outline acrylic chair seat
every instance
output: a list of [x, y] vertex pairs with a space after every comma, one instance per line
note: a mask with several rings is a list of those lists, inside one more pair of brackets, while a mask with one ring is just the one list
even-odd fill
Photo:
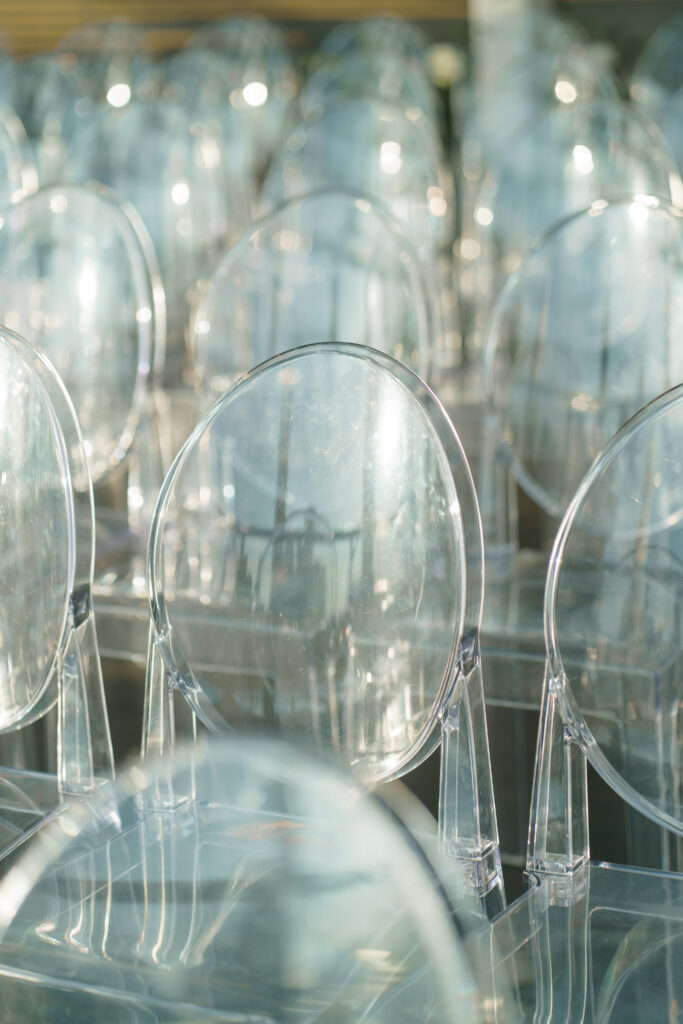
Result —
[[683, 428], [683, 390], [680, 386], [654, 400], [617, 433], [581, 483], [558, 532], [548, 574], [545, 604], [547, 660], [530, 817], [527, 864], [531, 890], [496, 923], [505, 957], [515, 959], [530, 988], [523, 997], [531, 1020], [674, 1020], [680, 1006], [683, 956], [683, 875], [616, 867], [590, 861], [586, 761], [628, 806], [668, 832], [672, 853], [683, 835], [680, 770], [682, 633], [677, 609], [683, 586], [681, 554], [683, 511], [683, 471], [679, 454]]
[[440, 830], [444, 844], [466, 868], [475, 891], [495, 902], [502, 892], [478, 649], [478, 631], [483, 583], [480, 525], [470, 473], [456, 433], [434, 395], [408, 368], [379, 351], [360, 346], [326, 343], [286, 352], [247, 374], [215, 404], [179, 453], [160, 493], [150, 544], [148, 564], [152, 621], [143, 743], [145, 754], [172, 747], [175, 709], [190, 706], [200, 724], [214, 731], [264, 726], [312, 742], [333, 753], [370, 785], [405, 774], [443, 743]]
[[55, 370], [40, 353], [20, 337], [4, 329], [0, 337], [2, 367], [0, 393], [0, 502], [3, 543], [3, 578], [0, 638], [0, 732], [20, 730], [58, 706], [57, 776], [26, 773], [11, 770], [3, 774], [1, 789], [4, 807], [0, 808], [6, 842], [2, 854], [24, 840], [26, 831], [34, 827], [68, 795], [90, 791], [114, 771], [96, 636], [91, 592], [94, 552], [94, 520], [92, 492], [85, 449], [71, 402]]
[[484, 925], [461, 886], [447, 894], [435, 884], [434, 867], [398, 818], [341, 773], [303, 751], [273, 739], [236, 737], [178, 752], [173, 759], [135, 767], [89, 801], [67, 811], [42, 834], [0, 887], [0, 968], [5, 1006], [31, 1005], [31, 1020], [52, 1020], [56, 1011], [84, 1021], [126, 1014], [167, 1022], [199, 1018], [226, 1022], [333, 1018], [351, 1023], [370, 1013], [376, 1021], [486, 1021], [486, 981], [466, 942]]

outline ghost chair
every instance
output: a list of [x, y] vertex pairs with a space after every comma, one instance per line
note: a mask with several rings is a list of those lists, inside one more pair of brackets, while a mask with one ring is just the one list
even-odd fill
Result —
[[0, 599], [0, 730], [3, 734], [21, 730], [57, 706], [57, 775], [3, 769], [0, 843], [5, 857], [67, 797], [90, 792], [113, 773], [113, 761], [96, 636], [92, 594], [94, 550], [93, 498], [85, 448], [71, 402], [51, 363], [23, 339], [4, 328], [0, 337], [0, 431], [1, 443], [0, 493], [3, 581]]
[[[534, 245], [504, 289], [491, 315], [485, 351], [485, 374], [489, 403], [484, 447], [477, 484], [484, 528], [488, 584], [482, 636], [487, 673], [487, 699], [512, 711], [495, 712], [509, 730], [511, 713], [516, 717], [518, 736], [525, 732], [527, 713], [538, 710], [545, 651], [542, 623], [544, 585], [553, 534], [583, 475], [616, 430], [642, 405], [681, 379], [683, 372], [677, 341], [681, 328], [683, 221], [680, 211], [650, 196], [595, 201], [588, 210], [566, 219]], [[494, 758], [495, 783], [505, 789], [504, 807], [519, 809], [505, 836], [503, 850], [521, 856], [526, 842], [524, 816], [529, 778], [513, 773], [505, 761], [498, 776]], [[534, 524], [534, 535], [519, 543], [519, 496], [525, 499], [527, 522]]]
[[673, 853], [683, 834], [681, 811], [681, 633], [683, 478], [680, 451], [683, 428], [683, 389], [676, 387], [644, 407], [614, 436], [581, 482], [558, 531], [548, 572], [544, 612], [547, 652], [527, 848], [528, 893], [495, 923], [503, 957], [525, 981], [518, 992], [525, 1019], [537, 1021], [641, 1021], [675, 1019], [681, 1004], [683, 972], [683, 875], [590, 861], [587, 762], [626, 804], [667, 831]]
[[[457, 903], [447, 897], [422, 849], [393, 813], [330, 765], [281, 740], [238, 736], [176, 752], [175, 757], [134, 767], [91, 800], [67, 811], [41, 836], [0, 886], [0, 968], [5, 1006], [30, 1008], [32, 1021], [49, 1021], [57, 1011], [76, 1021], [99, 1019], [174, 1021], [193, 1019], [232, 1022], [333, 1018], [339, 1020], [484, 1022], [493, 1019], [479, 979], [481, 964], [467, 943], [477, 911], [468, 904], [462, 881]], [[497, 1021], [515, 1019], [499, 996]]]
[[675, 161], [658, 127], [644, 115], [613, 99], [599, 96], [570, 104], [559, 104], [524, 125], [503, 158], [490, 167], [475, 199], [473, 219], [476, 227], [472, 252], [476, 282], [473, 287], [473, 334], [481, 347], [491, 308], [508, 276], [515, 271], [529, 246], [563, 218], [589, 206], [594, 200], [638, 194], [650, 194], [680, 206], [683, 192]]
[[403, 362], [428, 380], [435, 357], [434, 347], [438, 328], [438, 310], [430, 300], [432, 294], [414, 248], [398, 223], [379, 205], [363, 195], [342, 190], [326, 190], [286, 201], [264, 220], [254, 225], [223, 257], [201, 297], [193, 318], [192, 340], [198, 392], [204, 405], [203, 411], [244, 373], [268, 358], [317, 338], [377, 347]]
[[163, 383], [169, 388], [181, 388], [191, 368], [188, 363], [187, 332], [190, 315], [201, 281], [208, 277], [224, 247], [242, 232], [250, 220], [245, 182], [231, 180], [217, 138], [208, 126], [194, 123], [190, 112], [178, 104], [159, 100], [133, 100], [121, 109], [108, 104], [98, 104], [70, 138], [67, 153], [66, 178], [81, 182], [98, 181], [112, 189], [136, 209], [150, 236], [157, 258], [167, 302], [167, 341]]
[[[151, 514], [165, 471], [155, 397], [163, 370], [165, 335], [164, 295], [151, 242], [135, 210], [101, 186], [66, 183], [42, 189], [6, 209], [0, 229], [0, 321], [21, 333], [47, 354], [65, 383], [83, 431], [90, 472], [97, 493], [102, 562], [116, 563], [116, 547], [130, 548], [130, 533], [137, 535], [137, 549], [144, 551]], [[128, 468], [127, 498], [122, 499], [126, 513], [114, 512], [104, 505], [103, 487]]]
[[150, 542], [148, 569], [152, 615], [142, 754], [172, 750], [177, 719], [182, 730], [266, 727], [314, 742], [333, 753], [369, 785], [401, 776], [442, 745], [440, 828], [442, 845], [462, 863], [473, 889], [491, 909], [503, 900], [484, 708], [478, 636], [483, 584], [480, 522], [471, 477], [455, 431], [435, 396], [409, 369], [381, 352], [360, 346], [325, 343], [282, 354], [246, 375], [214, 405], [180, 451], [160, 495]]

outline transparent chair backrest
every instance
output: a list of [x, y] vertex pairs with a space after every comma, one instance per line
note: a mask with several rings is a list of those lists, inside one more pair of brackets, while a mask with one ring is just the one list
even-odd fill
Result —
[[536, 239], [565, 216], [586, 207], [595, 199], [641, 193], [653, 195], [679, 204], [682, 195], [680, 178], [669, 150], [657, 127], [628, 107], [608, 99], [595, 98], [553, 108], [522, 130], [506, 158], [483, 182], [475, 206], [474, 219], [478, 229], [478, 243], [485, 261], [493, 261], [492, 275], [497, 279], [514, 271], [522, 255]]
[[[269, 1020], [318, 1014], [355, 1022], [370, 1016], [380, 1024], [421, 1019], [452, 1024], [483, 1020], [484, 1008], [452, 912], [417, 844], [384, 807], [323, 762], [279, 741], [235, 737], [165, 762], [134, 768], [87, 803], [63, 813], [0, 884], [0, 969], [5, 1007], [26, 1005], [25, 967], [41, 983], [39, 1005], [30, 1007], [36, 1023], [66, 1012], [78, 1019], [103, 1019], [116, 992], [116, 1018], [124, 1012], [170, 1022], [201, 1018], [218, 1021]], [[156, 800], [159, 787], [195, 792], [196, 799], [159, 812]]]
[[228, 56], [219, 50], [190, 46], [172, 54], [163, 61], [165, 83], [164, 94], [167, 99], [183, 106], [190, 112], [195, 123], [203, 123], [220, 141], [222, 156], [233, 178], [247, 184], [250, 198], [256, 190], [256, 157], [251, 133], [253, 128], [249, 115], [251, 108], [243, 109], [243, 104], [235, 102], [235, 69]]
[[309, 117], [338, 98], [369, 96], [398, 106], [404, 111], [418, 110], [436, 125], [438, 116], [436, 95], [422, 64], [408, 64], [390, 53], [381, 51], [373, 53], [351, 53], [337, 63], [324, 62], [307, 80], [299, 98], [299, 106], [305, 117]]
[[290, 200], [253, 228], [223, 257], [200, 300], [193, 322], [194, 359], [205, 394], [214, 400], [245, 372], [278, 353], [309, 343], [312, 338], [378, 347], [406, 364], [424, 379], [428, 378], [439, 313], [430, 301], [431, 294], [413, 247], [398, 224], [374, 201], [350, 192], [327, 191]]
[[406, 231], [422, 258], [432, 258], [451, 242], [454, 207], [451, 182], [441, 164], [440, 142], [429, 120], [416, 109], [409, 115], [399, 107], [364, 97], [332, 102], [308, 120], [301, 121], [292, 131], [270, 168], [264, 186], [264, 201], [273, 207], [286, 198], [325, 188], [346, 188], [374, 197], [386, 206]]
[[683, 84], [683, 14], [679, 13], [667, 21], [652, 35], [643, 48], [636, 61], [630, 81], [630, 96], [658, 122], [668, 100]]
[[680, 713], [683, 640], [678, 611], [683, 594], [683, 389], [678, 386], [643, 409], [615, 436], [583, 480], [559, 530], [548, 575], [545, 613], [550, 677], [562, 683], [553, 690], [564, 721], [596, 769], [622, 798], [659, 824], [683, 835], [680, 751], [683, 738]]
[[75, 73], [63, 64], [58, 54], [52, 52], [37, 54], [24, 58], [17, 64], [15, 85], [13, 93], [13, 108], [21, 120], [27, 134], [40, 185], [47, 185], [59, 180], [63, 175], [66, 152], [65, 137], [79, 97]]
[[491, 315], [485, 352], [486, 383], [504, 452], [521, 487], [549, 514], [561, 517], [588, 467], [613, 434], [640, 407], [683, 378], [683, 361], [679, 341], [683, 325], [683, 213], [651, 196], [638, 196], [620, 200], [596, 200], [588, 210], [566, 219], [532, 247], [517, 272], [508, 281]]
[[108, 21], [98, 21], [80, 25], [63, 35], [56, 50], [66, 58], [65, 62], [77, 82], [80, 95], [86, 102], [83, 106], [107, 101], [114, 107], [125, 106], [138, 91], [143, 83], [153, 78], [153, 57], [145, 46], [146, 28], [122, 18]]
[[208, 276], [225, 245], [240, 234], [248, 221], [248, 206], [243, 200], [243, 186], [231, 187], [215, 135], [194, 124], [185, 109], [172, 103], [135, 101], [120, 110], [101, 104], [68, 145], [68, 177], [81, 181], [96, 180], [110, 187], [136, 208], [154, 244], [167, 297], [167, 339], [166, 382], [178, 384], [187, 366], [186, 338], [191, 310], [197, 296], [197, 282]]
[[478, 184], [488, 170], [504, 164], [512, 149], [517, 145], [519, 133], [524, 130], [548, 109], [565, 106], [597, 96], [617, 100], [618, 84], [610, 70], [595, 61], [588, 47], [575, 44], [560, 51], [542, 50], [512, 64], [495, 65], [483, 83], [473, 83], [469, 90], [462, 151], [465, 186], [473, 181]]
[[427, 48], [427, 39], [415, 24], [397, 16], [375, 16], [339, 24], [326, 34], [316, 50], [316, 54], [322, 61], [350, 58], [354, 53], [383, 54], [408, 63], [417, 63], [425, 67], [425, 56]]
[[134, 209], [121, 205], [111, 193], [101, 187], [60, 184], [41, 189], [5, 210], [0, 228], [0, 321], [20, 333], [45, 352], [63, 380], [75, 408], [84, 437], [91, 475], [95, 483], [120, 464], [130, 449], [144, 407], [148, 378], [155, 363], [163, 365], [163, 308], [149, 240]]
[[91, 587], [93, 564], [94, 519], [92, 493], [84, 446], [73, 407], [56, 372], [40, 353], [20, 337], [4, 329], [0, 335], [0, 440], [0, 502], [3, 542], [3, 583], [0, 601], [0, 729], [8, 732], [39, 718], [59, 699], [59, 779], [63, 792], [92, 788], [96, 777], [112, 773], [112, 757], [92, 609]]
[[271, 156], [277, 148], [287, 127], [289, 112], [298, 88], [298, 78], [283, 31], [275, 23], [257, 15], [221, 19], [205, 24], [192, 34], [187, 44], [189, 48], [213, 49], [222, 54], [229, 66], [232, 85], [229, 104], [242, 115], [250, 143], [252, 171], [258, 175], [263, 172]]
[[150, 540], [148, 570], [153, 621], [142, 751], [165, 750], [171, 745], [173, 723], [168, 688], [187, 700], [200, 721], [211, 730], [267, 728], [304, 739], [330, 751], [369, 784], [400, 775], [424, 760], [444, 736], [441, 835], [456, 854], [476, 860], [498, 854], [478, 647], [483, 588], [481, 525], [471, 478], [457, 435], [436, 398], [408, 368], [375, 349], [330, 343], [301, 348], [271, 360], [243, 378], [213, 408], [182, 448], [161, 490]]
[[313, 70], [304, 85], [299, 102], [304, 114], [321, 109], [337, 96], [369, 96], [399, 105], [404, 110], [415, 109], [420, 111], [436, 124], [438, 113], [435, 93], [432, 86], [426, 61], [427, 41], [415, 26], [398, 17], [384, 16], [337, 25], [325, 36], [312, 57]]

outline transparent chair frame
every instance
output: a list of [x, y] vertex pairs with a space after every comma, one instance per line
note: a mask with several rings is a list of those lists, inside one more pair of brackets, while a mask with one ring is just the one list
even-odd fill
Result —
[[334, 353], [343, 359], [365, 361], [401, 385], [415, 399], [439, 441], [457, 497], [459, 512], [451, 510], [457, 547], [461, 551], [462, 579], [452, 584], [462, 593], [462, 612], [430, 718], [417, 740], [390, 774], [368, 782], [381, 781], [400, 775], [423, 761], [441, 743], [442, 750], [439, 813], [439, 830], [442, 846], [462, 863], [473, 891], [477, 893], [490, 913], [497, 912], [504, 903], [504, 897], [485, 713], [479, 643], [483, 596], [483, 555], [481, 525], [471, 474], [459, 440], [442, 406], [428, 387], [406, 367], [381, 352], [360, 346], [328, 343], [304, 347], [276, 357], [249, 372], [217, 402], [180, 451], [161, 490], [155, 514], [148, 553], [148, 580], [152, 618], [147, 672], [142, 750], [143, 757], [168, 754], [173, 749], [175, 732], [175, 696], [190, 704], [195, 729], [197, 721], [213, 732], [223, 732], [228, 726], [199, 683], [174, 633], [164, 592], [163, 567], [163, 533], [166, 515], [177, 479], [207, 430], [229, 404], [236, 401], [252, 381], [276, 367], [283, 369], [316, 353]]
[[92, 586], [94, 559], [94, 509], [92, 489], [84, 446], [72, 404], [58, 376], [46, 358], [21, 337], [3, 329], [1, 340], [25, 365], [42, 389], [52, 422], [61, 468], [69, 534], [67, 539], [68, 572], [61, 630], [40, 684], [31, 703], [3, 722], [3, 731], [13, 731], [41, 717], [56, 701], [58, 706], [58, 787], [61, 798], [92, 792], [103, 780], [113, 776], [114, 767], [93, 611]]
[[[557, 633], [557, 606], [561, 571], [569, 543], [581, 513], [589, 504], [604, 475], [642, 430], [683, 403], [683, 387], [679, 386], [656, 399], [633, 417], [615, 436], [595, 462], [578, 489], [559, 529], [551, 557], [546, 586], [544, 621], [547, 655], [531, 806], [526, 871], [531, 876], [549, 877], [560, 884], [563, 878], [571, 881], [579, 870], [588, 863], [590, 857], [587, 792], [587, 764], [588, 760], [606, 783], [627, 803], [657, 824], [678, 836], [683, 836], [683, 819], [657, 805], [623, 776], [606, 755], [588, 724], [568, 678]], [[676, 758], [675, 722], [671, 748], [666, 746], [666, 737], [662, 738], [663, 749], [670, 749], [670, 757]], [[645, 491], [657, 486], [657, 481], [645, 477]], [[641, 536], [646, 537], [648, 526], [644, 523]], [[679, 510], [672, 510], [673, 521], [679, 514]]]
[[[98, 451], [90, 444], [89, 466], [93, 484], [96, 488], [107, 481], [125, 462], [128, 467], [128, 525], [136, 535], [146, 538], [157, 494], [171, 457], [165, 448], [160, 391], [165, 355], [166, 331], [165, 297], [155, 253], [145, 226], [132, 204], [122, 201], [113, 191], [98, 183], [79, 184], [65, 182], [47, 186], [23, 198], [8, 212], [6, 220], [25, 217], [30, 220], [33, 207], [40, 212], [47, 207], [53, 217], [68, 216], [68, 204], [83, 199], [112, 219], [129, 261], [131, 281], [134, 290], [136, 339], [135, 378], [128, 402], [128, 413], [120, 433], [108, 451]], [[50, 353], [51, 328], [46, 322], [34, 342]], [[80, 288], [78, 281], [65, 283], [65, 288]], [[26, 334], [31, 326], [26, 323]]]

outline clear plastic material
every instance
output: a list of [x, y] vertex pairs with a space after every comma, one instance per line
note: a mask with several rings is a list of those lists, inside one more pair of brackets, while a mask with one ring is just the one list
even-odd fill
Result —
[[426, 38], [414, 24], [397, 16], [387, 15], [381, 16], [377, 15], [336, 25], [324, 38], [315, 53], [321, 62], [333, 62], [345, 60], [358, 52], [370, 56], [376, 55], [387, 56], [410, 65], [425, 67]]
[[532, 247], [516, 274], [509, 279], [491, 315], [485, 352], [487, 389], [496, 420], [495, 428], [504, 460], [510, 463], [515, 477], [529, 495], [551, 516], [561, 517], [589, 465], [620, 426], [645, 403], [683, 379], [683, 360], [678, 342], [683, 326], [683, 214], [650, 195], [612, 201], [596, 200], [589, 209], [562, 222]]
[[414, 250], [398, 224], [378, 204], [350, 192], [327, 191], [288, 201], [263, 221], [253, 226], [220, 262], [199, 302], [193, 322], [194, 358], [202, 393], [213, 401], [248, 370], [278, 353], [321, 339], [368, 345], [388, 352], [427, 379], [439, 313], [429, 301], [431, 294]]
[[326, 61], [307, 80], [302, 90], [299, 101], [300, 107], [305, 116], [309, 117], [338, 98], [370, 97], [393, 104], [406, 111], [418, 111], [437, 125], [437, 103], [435, 93], [422, 65], [410, 66], [402, 64], [389, 54], [380, 51], [373, 53], [353, 53], [337, 64]]
[[609, 445], [580, 486], [558, 534], [547, 584], [546, 621], [550, 664], [563, 683], [559, 698], [563, 717], [596, 768], [624, 799], [659, 823], [683, 836], [682, 791], [678, 764], [683, 735], [679, 712], [682, 689], [680, 628], [674, 611], [683, 593], [683, 467], [679, 453], [683, 436], [683, 390], [678, 388], [662, 396], [634, 418]]
[[264, 187], [264, 201], [273, 207], [283, 199], [323, 188], [342, 187], [369, 195], [385, 205], [406, 230], [422, 259], [432, 259], [452, 241], [454, 210], [451, 180], [441, 162], [440, 143], [429, 120], [416, 109], [407, 114], [399, 107], [366, 98], [332, 101], [321, 111], [298, 124], [292, 131], [270, 168]]
[[59, 784], [63, 793], [89, 791], [100, 777], [112, 774], [113, 766], [91, 599], [94, 527], [92, 492], [83, 443], [70, 400], [53, 368], [30, 344], [5, 329], [0, 337], [2, 416], [2, 470], [3, 578], [0, 631], [0, 730], [12, 730], [35, 720], [58, 699], [60, 720], [58, 746]]
[[68, 63], [64, 56], [56, 53], [40, 53], [24, 59], [17, 63], [13, 93], [12, 106], [21, 120], [27, 134], [40, 185], [44, 186], [60, 180], [63, 174], [66, 157], [66, 141], [77, 115], [77, 105], [79, 100], [78, 81], [75, 71]]
[[93, 105], [104, 102], [117, 109], [126, 106], [146, 82], [154, 78], [152, 55], [145, 48], [145, 28], [122, 18], [117, 20], [93, 22], [80, 25], [70, 31], [59, 41], [58, 52], [77, 83], [80, 96], [83, 101], [76, 117], [87, 115]]
[[174, 739], [173, 691], [179, 690], [208, 729], [269, 727], [332, 751], [361, 778], [372, 783], [398, 775], [421, 762], [444, 739], [440, 832], [447, 848], [466, 863], [477, 892], [502, 891], [478, 646], [483, 576], [480, 523], [471, 477], [457, 436], [435, 397], [409, 369], [374, 349], [330, 343], [302, 348], [269, 361], [242, 379], [215, 405], [181, 450], [160, 493], [150, 543], [148, 571], [153, 624], [147, 688], [143, 752], [169, 750]]
[[641, 106], [659, 123], [668, 101], [683, 85], [683, 14], [678, 13], [660, 26], [647, 42], [638, 57], [631, 77], [630, 92], [633, 100]]
[[239, 190], [232, 189], [217, 139], [205, 128], [195, 125], [184, 108], [167, 102], [133, 102], [121, 109], [102, 104], [69, 144], [68, 176], [78, 180], [97, 180], [109, 186], [136, 208], [151, 237], [159, 263], [167, 299], [167, 332], [166, 383], [179, 383], [187, 367], [186, 335], [192, 307], [197, 298], [198, 282], [208, 277], [223, 247], [242, 232], [248, 221], [248, 206]]
[[675, 1015], [681, 994], [681, 939], [683, 919], [682, 876], [590, 863], [587, 790], [587, 760], [625, 803], [664, 828], [675, 842], [683, 835], [680, 762], [681, 640], [677, 611], [683, 591], [683, 471], [680, 454], [683, 438], [683, 388], [678, 386], [643, 408], [613, 437], [582, 481], [558, 531], [547, 578], [545, 608], [547, 660], [530, 815], [527, 866], [531, 890], [496, 922], [493, 932], [505, 966], [524, 983], [517, 988], [524, 1019], [587, 1022], [623, 1021], [654, 1022]]
[[305, 83], [300, 98], [300, 107], [306, 115], [320, 109], [336, 97], [366, 96], [396, 104], [406, 111], [418, 110], [437, 126], [438, 113], [436, 97], [425, 61], [427, 42], [415, 26], [399, 18], [385, 16], [337, 25], [323, 39], [312, 58], [314, 70]]
[[144, 415], [148, 380], [155, 356], [156, 303], [155, 284], [148, 267], [146, 247], [135, 211], [126, 211], [107, 190], [99, 188], [66, 184], [45, 188], [5, 210], [0, 229], [0, 321], [19, 332], [46, 353], [65, 383], [82, 428], [91, 474], [96, 483], [120, 463], [130, 450], [139, 419]]
[[494, 943], [500, 954], [493, 958], [493, 974], [504, 974], [513, 980], [515, 1000], [522, 1020], [544, 1022], [561, 1020], [567, 1024], [653, 1024], [676, 1019], [683, 997], [683, 943], [683, 876], [634, 870], [608, 865], [590, 865], [582, 874], [574, 899], [554, 898], [550, 884], [535, 888], [496, 921], [493, 928]]
[[[233, 738], [169, 761], [136, 767], [85, 805], [68, 810], [40, 838], [0, 885], [0, 973], [5, 1011], [28, 1014], [33, 1022], [48, 1022], [66, 1014], [70, 1020], [139, 1019], [173, 1022], [201, 1019], [221, 1022], [312, 1019], [371, 1020], [384, 1024], [428, 1019], [438, 1024], [484, 1021], [486, 1009], [462, 944], [462, 909], [450, 907], [418, 845], [387, 810], [336, 772], [305, 753], [272, 740]], [[166, 807], [163, 797], [191, 791], [193, 798]]]
[[279, 144], [286, 129], [290, 109], [298, 87], [297, 75], [282, 31], [276, 24], [258, 16], [252, 15], [214, 21], [201, 26], [190, 38], [188, 47], [206, 50], [214, 49], [223, 56], [231, 84], [229, 103], [240, 115], [248, 133], [251, 171], [257, 175], [262, 173]]
[[682, 195], [680, 178], [670, 153], [656, 126], [625, 106], [611, 100], [595, 99], [554, 107], [522, 129], [506, 157], [482, 184], [475, 206], [474, 219], [479, 229], [477, 239], [489, 295], [494, 295], [506, 276], [515, 270], [521, 256], [537, 238], [565, 216], [588, 206], [593, 200], [640, 193], [650, 194], [678, 204]]
[[222, 157], [231, 175], [250, 196], [256, 191], [254, 142], [250, 138], [251, 127], [249, 108], [235, 101], [235, 70], [228, 56], [220, 51], [191, 46], [174, 53], [164, 60], [165, 94], [167, 99], [183, 106], [191, 114], [193, 122], [204, 124], [220, 143]]

